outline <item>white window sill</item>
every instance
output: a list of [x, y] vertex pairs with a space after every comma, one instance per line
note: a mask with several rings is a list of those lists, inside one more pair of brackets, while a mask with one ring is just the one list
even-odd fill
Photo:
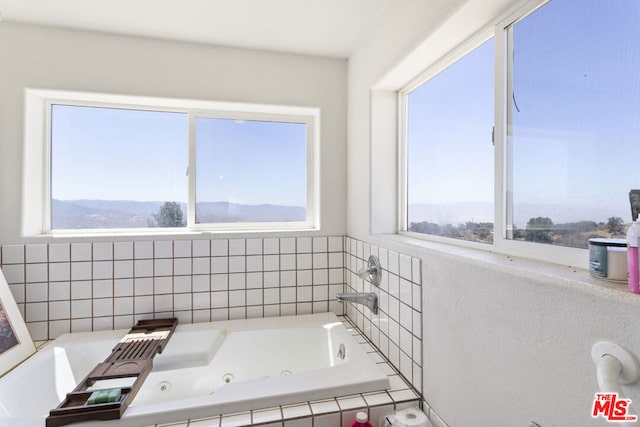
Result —
[[173, 239], [204, 238], [214, 239], [237, 238], [247, 238], [276, 235], [276, 237], [298, 237], [307, 236], [320, 233], [320, 229], [316, 228], [298, 228], [250, 230], [246, 229], [197, 230], [177, 229], [173, 228], [169, 229], [163, 229], [155, 228], [147, 231], [146, 229], [138, 230], [117, 231], [113, 230], [98, 231], [94, 230], [87, 231], [47, 233], [37, 235], [23, 236], [25, 240], [37, 242], [42, 241], [115, 241], [124, 239], [141, 240], [164, 239]]
[[488, 250], [465, 247], [446, 243], [428, 241], [397, 234], [380, 234], [371, 236], [370, 243], [395, 251], [408, 253], [413, 256], [420, 256], [426, 260], [423, 268], [431, 268], [428, 261], [429, 255], [436, 254], [459, 259], [461, 264], [471, 263], [503, 273], [508, 273], [516, 277], [526, 277], [551, 286], [560, 286], [572, 291], [587, 293], [602, 298], [613, 298], [640, 305], [640, 296], [629, 291], [626, 283], [617, 283], [595, 278], [588, 271], [588, 257], [584, 261], [585, 268], [572, 267], [497, 253]]

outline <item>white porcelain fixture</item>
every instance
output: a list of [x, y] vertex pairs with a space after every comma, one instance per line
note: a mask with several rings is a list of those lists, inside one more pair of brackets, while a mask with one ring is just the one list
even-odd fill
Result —
[[[206, 417], [214, 415], [378, 390], [389, 388], [388, 378], [358, 345], [334, 313], [179, 325], [163, 353], [155, 357], [153, 370], [121, 420], [92, 422], [82, 426], [141, 426]], [[48, 344], [16, 369], [0, 379], [0, 425], [43, 427], [49, 410], [55, 407], [95, 365], [106, 358], [127, 330], [65, 334]]]

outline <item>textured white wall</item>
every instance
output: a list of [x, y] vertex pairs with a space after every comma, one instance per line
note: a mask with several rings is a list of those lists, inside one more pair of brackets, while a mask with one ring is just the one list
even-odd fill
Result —
[[[610, 425], [601, 418], [591, 419], [592, 402], [597, 388], [595, 369], [590, 353], [593, 343], [602, 340], [612, 341], [625, 347], [640, 357], [640, 331], [637, 324], [640, 319], [640, 296], [623, 291], [624, 287], [610, 288], [590, 279], [585, 271], [577, 271], [494, 256], [475, 257], [463, 252], [456, 254], [432, 253], [424, 254], [424, 295], [426, 303], [424, 310], [424, 381], [426, 399], [450, 427], [475, 426], [528, 426], [531, 419], [543, 426], [599, 426]], [[632, 388], [626, 388], [627, 396], [633, 399], [636, 410], [640, 409], [640, 394], [637, 382]]]
[[[407, 239], [389, 234], [395, 231], [394, 185], [397, 161], [394, 154], [393, 119], [383, 124], [385, 111], [393, 110], [392, 96], [402, 79], [410, 76], [420, 58], [435, 60], [462, 42], [517, 3], [513, 0], [468, 0], [448, 3], [448, 8], [440, 10], [427, 9], [423, 1], [408, 1], [395, 4], [386, 16], [386, 22], [349, 61], [348, 188], [348, 235], [385, 248], [421, 258], [423, 267], [423, 386], [426, 400], [449, 427], [473, 427], [480, 426], [529, 427], [532, 420], [543, 426], [609, 426], [602, 418], [592, 419], [590, 415], [596, 386], [595, 368], [590, 355], [592, 343], [604, 339], [619, 343], [640, 357], [640, 296], [625, 292], [623, 286], [614, 286], [590, 278], [587, 271], [531, 262], [447, 245], [411, 242]], [[633, 400], [636, 410], [640, 410], [640, 382], [625, 390]]]
[[[405, 0], [401, 2], [394, 2], [384, 14], [385, 18], [373, 34], [349, 60], [348, 95], [348, 174], [348, 234], [359, 239], [367, 236], [371, 228], [369, 210], [372, 190], [370, 184], [374, 175], [388, 183], [395, 179], [394, 174], [389, 169], [394, 163], [394, 158], [385, 153], [381, 154], [387, 163], [387, 168], [371, 170], [370, 166], [372, 153], [370, 141], [372, 137], [370, 130], [371, 115], [378, 112], [371, 109], [372, 89], [378, 84], [378, 80], [386, 73], [401, 59], [417, 47], [435, 27], [463, 3], [463, 0], [453, 0], [445, 2], [428, 2], [421, 0]], [[395, 231], [388, 228], [387, 232]]]
[[33, 88], [82, 91], [160, 97], [321, 107], [322, 159], [322, 212], [322, 234], [343, 235], [346, 229], [344, 214], [346, 201], [346, 86], [347, 60], [293, 55], [93, 33], [7, 23], [0, 24], [0, 184], [0, 243], [19, 243], [22, 169], [24, 88]]

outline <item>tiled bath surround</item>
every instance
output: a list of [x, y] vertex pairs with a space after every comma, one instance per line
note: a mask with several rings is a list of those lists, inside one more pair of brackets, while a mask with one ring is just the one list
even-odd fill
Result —
[[387, 391], [359, 394], [347, 396], [338, 396], [332, 399], [326, 399], [232, 414], [225, 414], [208, 418], [189, 420], [184, 422], [158, 425], [155, 427], [238, 427], [249, 426], [272, 427], [348, 427], [354, 419], [358, 411], [366, 411], [374, 426], [378, 426], [378, 420], [382, 416], [404, 408], [419, 406], [420, 402], [419, 397], [411, 387], [371, 344], [369, 340], [357, 330], [349, 320], [344, 319], [345, 326], [352, 332], [354, 338], [368, 354], [372, 359], [389, 377], [391, 388]]
[[[40, 341], [54, 338], [64, 333], [96, 330], [127, 329], [140, 318], [166, 315], [177, 316], [182, 323], [313, 313], [330, 311], [347, 316], [370, 343], [372, 357], [383, 354], [416, 391], [422, 394], [422, 303], [421, 260], [346, 236], [290, 238], [134, 241], [83, 243], [22, 244], [0, 246], [0, 258], [3, 271], [34, 339]], [[265, 419], [264, 426], [308, 426], [339, 425], [356, 414], [344, 401], [338, 399], [327, 404], [338, 408], [330, 413], [319, 412], [324, 405], [302, 404], [312, 414], [292, 416], [288, 408], [249, 416], [281, 416], [272, 423]], [[356, 396], [358, 405], [377, 415], [377, 411], [416, 405], [419, 399], [406, 388], [399, 396]], [[373, 315], [365, 306], [336, 302], [335, 295], [340, 292], [368, 292], [372, 290], [379, 294], [379, 315]], [[371, 253], [379, 257], [383, 270], [380, 287], [375, 289], [356, 275]], [[220, 425], [250, 425], [232, 422], [235, 416], [219, 417]], [[404, 388], [405, 381], [394, 372], [399, 381], [393, 388]], [[425, 405], [424, 409], [433, 421], [438, 416]], [[189, 425], [219, 425], [214, 421], [203, 421]]]
[[[347, 292], [376, 292], [379, 296], [379, 312], [376, 316], [364, 305], [348, 304], [346, 314], [391, 363], [410, 381], [415, 389], [422, 393], [422, 306], [421, 261], [422, 260], [372, 245], [365, 242], [347, 237], [345, 241], [345, 279]], [[379, 289], [357, 276], [357, 272], [364, 267], [369, 255], [374, 255], [379, 258], [383, 272]]]
[[35, 341], [52, 339], [64, 333], [128, 328], [140, 318], [167, 315], [175, 316], [183, 323], [302, 314], [332, 311], [342, 315], [343, 306], [335, 300], [335, 294], [344, 290], [343, 237], [304, 237], [296, 238], [138, 241], [134, 242], [68, 243], [3, 245], [0, 250], [3, 271]]

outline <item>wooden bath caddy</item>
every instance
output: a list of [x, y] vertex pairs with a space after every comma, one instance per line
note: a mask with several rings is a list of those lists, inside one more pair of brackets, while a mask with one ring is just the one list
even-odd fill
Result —
[[[101, 363], [96, 366], [60, 404], [57, 408], [51, 410], [46, 420], [46, 427], [56, 427], [79, 422], [94, 420], [109, 420], [120, 419], [126, 409], [133, 400], [152, 368], [155, 355], [162, 352], [176, 328], [178, 322], [177, 318], [162, 319], [140, 320], [114, 348], [109, 356]], [[98, 381], [108, 382], [110, 380], [120, 380], [130, 383], [126, 386], [106, 387], [95, 386]]]

